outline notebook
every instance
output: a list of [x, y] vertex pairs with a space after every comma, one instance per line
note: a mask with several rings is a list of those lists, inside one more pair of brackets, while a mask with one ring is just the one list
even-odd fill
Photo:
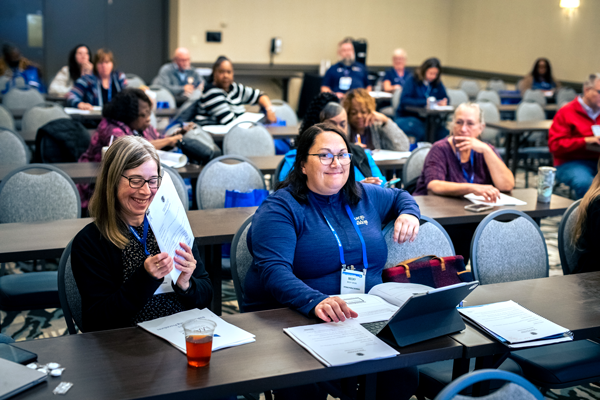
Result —
[[17, 363], [0, 358], [0, 400], [7, 399], [32, 387], [47, 380], [47, 374], [27, 367]]

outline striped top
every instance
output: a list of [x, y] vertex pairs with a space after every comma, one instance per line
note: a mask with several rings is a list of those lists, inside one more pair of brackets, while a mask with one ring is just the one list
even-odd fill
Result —
[[260, 90], [252, 88], [233, 82], [227, 92], [209, 83], [205, 88], [203, 94], [198, 103], [198, 114], [209, 118], [210, 122], [208, 121], [204, 123], [200, 122], [201, 125], [212, 124], [220, 124], [225, 125], [232, 121], [239, 116], [246, 112], [244, 105], [254, 105], [263, 94]]

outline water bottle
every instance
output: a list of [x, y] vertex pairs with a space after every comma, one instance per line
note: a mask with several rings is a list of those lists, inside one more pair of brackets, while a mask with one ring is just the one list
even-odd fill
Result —
[[556, 168], [550, 167], [538, 167], [538, 202], [543, 203], [549, 203], [551, 198], [555, 177], [556, 172]]

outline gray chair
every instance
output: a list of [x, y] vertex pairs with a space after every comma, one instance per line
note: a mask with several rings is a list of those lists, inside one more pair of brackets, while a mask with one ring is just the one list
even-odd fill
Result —
[[571, 88], [561, 88], [557, 90], [556, 95], [556, 104], [558, 104], [560, 108], [561, 107], [565, 104], [573, 100], [577, 97], [577, 94], [575, 90]]
[[298, 125], [298, 119], [296, 114], [293, 109], [289, 105], [289, 104], [282, 100], [276, 99], [271, 100], [273, 110], [279, 120], [285, 121], [287, 126], [294, 126]]
[[13, 166], [14, 168], [28, 164], [30, 161], [30, 154], [29, 150], [21, 136], [9, 129], [0, 128], [0, 166]]
[[177, 170], [166, 165], [161, 163], [162, 170], [169, 174], [172, 180], [178, 195], [186, 211], [189, 210], [189, 201], [188, 190], [183, 179]]
[[[220, 156], [209, 162], [202, 170], [197, 181], [196, 190], [196, 194], [197, 204], [199, 209], [211, 209], [224, 207], [226, 190], [237, 190], [243, 192], [250, 191], [256, 189], [266, 189], [263, 173], [249, 160], [240, 156]], [[222, 161], [238, 161], [234, 164], [226, 163]]]
[[78, 329], [81, 330], [82, 324], [81, 297], [72, 271], [71, 260], [71, 249], [73, 240], [71, 240], [63, 252], [58, 267], [58, 291], [61, 307], [67, 326], [69, 334], [77, 334]]
[[427, 216], [421, 215], [419, 233], [414, 242], [407, 242], [400, 244], [393, 241], [394, 227], [394, 220], [387, 224], [382, 233], [386, 242], [388, 250], [387, 260], [384, 269], [390, 268], [395, 266], [399, 263], [406, 260], [422, 256], [431, 255], [435, 255], [440, 257], [455, 256], [455, 251], [452, 242], [447, 232], [438, 222]]
[[468, 79], [462, 79], [459, 84], [459, 88], [465, 92], [469, 97], [471, 99], [475, 99], [478, 93], [481, 89], [478, 82], [474, 80]]
[[145, 82], [142, 78], [135, 74], [126, 74], [127, 82], [127, 87], [134, 88], [139, 88], [142, 86], [147, 86]]
[[488, 90], [492, 90], [498, 92], [504, 90], [506, 90], [506, 85], [504, 81], [500, 79], [490, 79], [492, 80], [488, 81], [487, 88]]
[[153, 85], [148, 88], [156, 94], [156, 102], [167, 102], [169, 105], [168, 109], [173, 109], [177, 108], [176, 101], [174, 97], [171, 92], [167, 89], [159, 85]]
[[270, 156], [275, 155], [275, 148], [273, 139], [269, 132], [262, 126], [252, 123], [246, 122], [240, 124], [253, 124], [250, 128], [243, 127], [239, 124], [235, 126], [224, 136], [223, 143], [223, 151], [224, 155], [237, 155], [245, 157], [258, 156]]
[[564, 276], [572, 273], [577, 264], [580, 255], [576, 248], [572, 242], [572, 236], [573, 228], [577, 220], [578, 214], [577, 210], [581, 202], [581, 199], [571, 204], [564, 214], [558, 229], [558, 247], [561, 264]]
[[9, 77], [5, 76], [0, 76], [0, 92], [1, 92], [5, 90], [7, 85], [10, 81], [11, 80]]
[[457, 106], [463, 103], [465, 103], [469, 101], [469, 97], [468, 95], [464, 90], [460, 89], [447, 89], [447, 93], [449, 100], [449, 105], [456, 107]]
[[57, 119], [68, 118], [68, 119], [72, 118], [67, 114], [66, 114], [61, 106], [55, 103], [44, 102], [46, 103], [36, 105], [27, 110], [23, 116], [21, 124], [21, 130], [24, 137], [36, 137], [38, 129], [47, 123]]
[[4, 128], [9, 129], [14, 131], [15, 129], [15, 122], [11, 112], [5, 107], [1, 105], [0, 106], [0, 128]]
[[530, 102], [537, 103], [541, 106], [543, 107], [548, 103], [544, 94], [541, 90], [535, 90], [529, 89], [524, 92], [522, 99], [522, 102]]
[[14, 87], [5, 94], [3, 98], [3, 105], [12, 112], [15, 110], [26, 110], [45, 101], [44, 97], [37, 90], [30, 87], [21, 87], [23, 88]]
[[397, 89], [392, 93], [391, 106], [385, 107], [380, 110], [379, 111], [387, 116], [393, 119], [396, 115], [396, 111], [398, 108], [400, 104], [400, 100], [402, 91], [401, 87], [400, 89]]
[[431, 147], [431, 144], [425, 144], [412, 151], [403, 168], [402, 174], [402, 178], [403, 186], [406, 190], [413, 191], [416, 187], [416, 183], [423, 169], [424, 165], [425, 159]]
[[243, 305], [245, 277], [252, 263], [253, 259], [247, 245], [247, 235], [250, 228], [253, 216], [253, 215], [246, 219], [238, 230], [233, 239], [231, 247], [231, 272], [239, 308], [241, 313], [245, 312]]
[[498, 106], [499, 105], [501, 104], [500, 98], [497, 92], [492, 90], [482, 90], [477, 94], [476, 98], [476, 102], [490, 102]]
[[[478, 102], [481, 109], [486, 123], [491, 122], [496, 122], [500, 121], [500, 114], [496, 105], [490, 102], [483, 101], [485, 102]], [[497, 145], [499, 144], [498, 138], [499, 130], [495, 128], [491, 128], [486, 126], [482, 132], [481, 139], [492, 144]]]

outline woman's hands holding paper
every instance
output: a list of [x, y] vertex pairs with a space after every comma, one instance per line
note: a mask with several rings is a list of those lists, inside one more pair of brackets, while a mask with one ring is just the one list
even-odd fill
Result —
[[177, 280], [177, 286], [181, 288], [185, 292], [189, 287], [189, 282], [196, 267], [196, 261], [193, 255], [191, 248], [186, 244], [181, 242], [180, 245], [184, 250], [175, 249], [175, 251], [178, 257], [175, 257], [175, 268], [181, 271], [181, 273]]

